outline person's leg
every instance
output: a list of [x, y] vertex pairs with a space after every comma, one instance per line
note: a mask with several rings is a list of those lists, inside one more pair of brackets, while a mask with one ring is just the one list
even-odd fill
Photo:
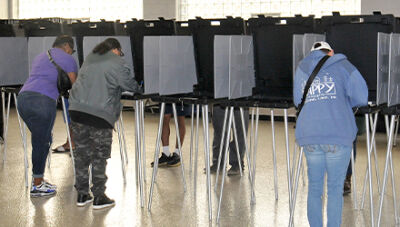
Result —
[[[171, 153], [169, 149], [170, 126], [170, 122], [172, 114], [172, 108], [171, 104], [166, 104], [165, 107], [165, 112], [163, 118], [162, 132], [161, 133], [162, 151], [161, 156], [158, 161], [158, 165], [161, 166], [165, 166], [171, 159]], [[153, 167], [154, 163], [155, 162], [151, 162], [151, 166]]]
[[85, 195], [89, 194], [89, 166], [91, 162], [91, 151], [94, 147], [91, 147], [90, 138], [90, 127], [80, 123], [72, 122], [71, 127], [72, 133], [76, 134], [76, 142], [75, 140], [76, 145], [75, 150], [73, 150], [74, 154], [75, 172], [76, 177], [75, 182], [75, 187], [79, 194]]
[[[242, 169], [244, 169], [244, 164], [243, 159], [244, 161], [245, 142], [244, 140], [242, 123], [239, 109], [235, 109], [234, 113], [236, 129], [238, 138], [239, 152], [240, 157], [241, 161]], [[236, 145], [234, 140], [232, 140], [229, 145], [229, 151], [230, 149], [229, 158], [229, 163], [232, 167], [232, 171], [228, 172], [228, 174], [232, 175], [240, 173], [239, 168], [237, 153], [236, 149]], [[247, 133], [248, 128], [249, 116], [249, 112], [247, 108], [244, 112], [245, 128]]]
[[304, 152], [307, 160], [308, 184], [307, 212], [308, 221], [311, 227], [322, 227], [322, 200], [324, 180], [325, 170], [326, 166], [325, 159], [325, 152], [322, 150], [320, 145], [308, 145], [304, 147]]
[[171, 114], [165, 114], [163, 118], [162, 132], [161, 137], [163, 149], [163, 153], [168, 156], [170, 156], [169, 145], [170, 130], [170, 126]]
[[350, 146], [336, 145], [325, 145], [327, 148], [326, 156], [326, 160], [328, 195], [327, 214], [328, 218], [327, 222], [329, 227], [340, 227], [342, 218], [343, 196], [343, 185], [346, 174], [347, 164], [350, 158], [351, 150], [352, 149]]
[[[225, 110], [220, 106], [215, 105], [213, 108], [212, 123], [214, 131], [213, 134], [213, 138], [212, 149], [213, 155], [212, 159], [213, 163], [213, 167], [215, 164], [215, 168], [213, 168], [214, 172], [217, 170], [216, 167], [218, 160], [221, 140], [223, 128], [223, 123], [224, 118]], [[226, 140], [226, 138], [225, 137], [224, 144]], [[222, 158], [221, 156], [221, 160], [223, 160]], [[224, 152], [224, 151], [225, 150], [221, 151]]]
[[56, 102], [49, 97], [36, 93], [29, 93], [18, 96], [18, 109], [21, 116], [31, 132], [32, 148], [32, 168], [34, 181], [34, 185], [40, 185], [43, 180], [44, 171], [47, 157], [52, 140], [51, 132], [53, 127], [56, 114]]
[[[60, 145], [53, 149], [53, 152], [57, 153], [68, 152], [70, 151], [70, 147], [68, 138], [67, 136], [66, 141], [64, 144]], [[67, 98], [65, 98], [65, 106], [67, 113], [67, 118], [66, 120], [64, 114], [62, 114], [64, 122], [64, 123], [68, 122], [69, 126], [70, 133], [72, 130], [71, 127], [71, 121], [68, 110], [69, 108], [69, 102]], [[73, 134], [71, 133], [70, 134], [72, 149], [76, 148], [75, 147], [75, 146], [73, 138]]]
[[[182, 148], [184, 140], [186, 131], [185, 120], [185, 116], [178, 116], [178, 124], [179, 134], [181, 146]], [[176, 138], [175, 151], [173, 152], [178, 152], [178, 141]]]
[[[349, 164], [347, 168], [346, 175], [344, 183], [343, 192], [344, 195], [349, 194], [351, 191], [351, 185], [352, 175], [352, 171], [351, 154], [350, 157]], [[354, 161], [355, 163], [356, 158], [356, 154], [357, 140], [357, 136], [353, 143], [353, 145]]]
[[92, 167], [92, 177], [93, 183], [92, 192], [95, 197], [103, 195], [105, 191], [106, 187], [105, 185], [107, 181], [107, 177], [105, 173], [107, 163], [107, 159], [111, 157], [112, 133], [112, 129], [98, 129], [91, 126], [90, 138], [91, 144], [93, 149], [91, 153]]
[[106, 171], [107, 159], [111, 157], [112, 134], [112, 129], [99, 129], [94, 127], [90, 127], [90, 139], [92, 148], [91, 152], [92, 168], [92, 181], [93, 185], [91, 189], [94, 198], [93, 203], [93, 209], [100, 209], [113, 206], [115, 205], [115, 201], [109, 198], [105, 194], [106, 184], [107, 180]]

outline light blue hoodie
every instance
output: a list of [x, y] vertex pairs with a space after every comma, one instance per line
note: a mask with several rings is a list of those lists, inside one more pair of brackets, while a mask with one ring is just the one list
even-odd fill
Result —
[[[365, 106], [368, 102], [368, 89], [365, 81], [359, 72], [347, 59], [343, 54], [335, 54], [327, 60], [315, 78], [309, 90], [306, 101], [297, 120], [295, 134], [297, 143], [301, 146], [307, 145], [320, 144], [342, 145], [351, 146], [356, 136], [357, 129], [353, 112], [351, 107]], [[308, 56], [301, 61], [296, 71], [293, 90], [294, 98], [294, 103], [297, 107], [301, 102], [304, 88], [308, 79], [318, 62], [325, 54], [323, 51], [317, 50], [311, 52]]]

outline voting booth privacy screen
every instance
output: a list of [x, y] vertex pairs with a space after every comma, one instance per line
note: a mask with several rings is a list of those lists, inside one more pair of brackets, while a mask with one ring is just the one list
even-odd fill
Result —
[[336, 52], [345, 54], [350, 62], [360, 71], [367, 83], [369, 91], [369, 101], [376, 102], [377, 94], [377, 80], [378, 36], [378, 32], [387, 33], [395, 32], [397, 20], [391, 15], [364, 15], [359, 16], [330, 16], [322, 17], [322, 24], [326, 33], [326, 40]]
[[308, 17], [303, 17], [300, 16], [291, 18], [271, 18], [273, 17], [250, 18], [247, 23], [249, 27], [250, 32], [253, 37], [254, 43], [255, 74], [256, 80], [255, 95], [260, 98], [272, 101], [292, 101], [293, 75], [293, 35], [298, 34], [313, 33], [314, 29], [314, 19], [312, 16]]

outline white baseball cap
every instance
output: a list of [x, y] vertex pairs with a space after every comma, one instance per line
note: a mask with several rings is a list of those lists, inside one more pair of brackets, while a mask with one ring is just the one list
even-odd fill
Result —
[[316, 50], [327, 49], [331, 51], [332, 51], [332, 49], [330, 45], [326, 42], [322, 41], [317, 41], [319, 42], [315, 42], [312, 47], [311, 50], [312, 51]]

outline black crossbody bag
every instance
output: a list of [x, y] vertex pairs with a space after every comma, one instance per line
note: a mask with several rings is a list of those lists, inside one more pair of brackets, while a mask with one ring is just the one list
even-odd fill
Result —
[[308, 93], [308, 91], [313, 81], [320, 70], [325, 62], [327, 61], [330, 56], [329, 55], [325, 55], [318, 63], [314, 69], [312, 73], [308, 79], [304, 90], [302, 100], [298, 107], [296, 112], [296, 116], [298, 117], [305, 103], [306, 98]]
[[49, 59], [51, 63], [53, 63], [56, 67], [58, 72], [57, 81], [57, 88], [60, 94], [61, 95], [63, 96], [68, 95], [68, 90], [72, 88], [72, 84], [70, 79], [67, 73], [55, 62], [50, 53], [50, 50], [48, 50], [47, 53]]

